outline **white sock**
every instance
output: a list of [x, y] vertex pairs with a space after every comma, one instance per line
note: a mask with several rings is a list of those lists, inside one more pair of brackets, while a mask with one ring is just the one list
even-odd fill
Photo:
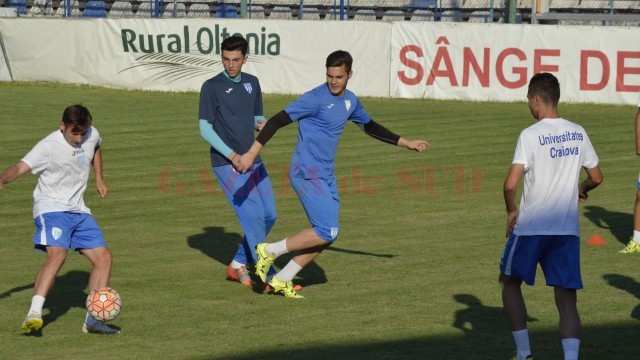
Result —
[[580, 339], [570, 338], [565, 338], [567, 339], [562, 339], [562, 344], [564, 351], [564, 359], [567, 360], [578, 360], [579, 348]]
[[29, 311], [30, 313], [33, 312], [37, 313], [42, 314], [42, 311], [45, 300], [45, 297], [44, 297], [40, 295], [33, 295], [32, 300], [31, 307]]
[[529, 355], [531, 355], [530, 345], [529, 340], [528, 329], [522, 329], [524, 330], [513, 331], [512, 333], [516, 344], [517, 350], [517, 358], [520, 359], [520, 358], [525, 359]]
[[277, 242], [268, 244], [265, 249], [268, 254], [273, 257], [276, 258], [284, 254], [288, 253], [287, 247], [286, 246], [286, 242], [288, 238], [286, 238], [282, 240]]
[[303, 268], [294, 261], [292, 259], [285, 267], [281, 269], [281, 271], [276, 274], [276, 276], [280, 281], [287, 282], [291, 281], [297, 274], [297, 273]]
[[243, 266], [245, 266], [245, 264], [240, 263], [235, 260], [233, 260], [231, 264], [231, 267], [235, 269], [238, 269], [242, 267]]
[[633, 233], [633, 241], [637, 243], [638, 244], [640, 244], [640, 231], [638, 231], [634, 230]]

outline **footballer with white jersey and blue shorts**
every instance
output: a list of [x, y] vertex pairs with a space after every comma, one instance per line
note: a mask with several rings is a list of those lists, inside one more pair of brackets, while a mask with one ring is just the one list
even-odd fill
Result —
[[[578, 202], [587, 201], [587, 192], [601, 184], [602, 176], [598, 163], [598, 158], [585, 129], [581, 126], [559, 117], [557, 110], [560, 88], [556, 77], [548, 73], [540, 73], [531, 78], [528, 91], [529, 108], [537, 122], [521, 132], [517, 142], [515, 153], [510, 170], [504, 184], [504, 195], [507, 212], [506, 234], [508, 238], [500, 263], [500, 281], [503, 287], [503, 300], [506, 316], [511, 328], [517, 348], [517, 359], [528, 359], [531, 355], [527, 326], [527, 314], [521, 290], [522, 281], [533, 286], [538, 263], [543, 270], [547, 285], [554, 287], [555, 298], [560, 315], [560, 332], [566, 359], [577, 359], [579, 342], [580, 322], [576, 304], [576, 290], [583, 288], [580, 271], [580, 231], [578, 217]], [[517, 208], [515, 202], [518, 184], [524, 176], [521, 206]], [[582, 168], [587, 172], [587, 178], [580, 183], [580, 175]]]
[[[96, 186], [101, 197], [105, 197], [108, 190], [102, 176], [102, 166], [101, 137], [96, 128], [92, 126], [92, 117], [87, 108], [81, 105], [73, 105], [65, 109], [59, 130], [55, 131], [39, 142], [34, 147], [21, 161], [5, 170], [0, 176], [0, 189], [30, 171], [38, 176], [38, 181], [33, 194], [34, 201], [33, 214], [36, 231], [33, 240], [34, 248], [47, 252], [47, 260], [40, 270], [36, 279], [31, 307], [21, 328], [27, 333], [39, 332], [43, 326], [42, 311], [46, 296], [53, 285], [56, 276], [65, 261], [68, 249], [79, 252], [89, 259], [93, 266], [89, 280], [89, 291], [108, 286], [111, 271], [112, 257], [99, 227], [83, 199], [92, 166], [96, 176]], [[87, 313], [82, 330], [86, 333], [115, 334], [118, 330], [94, 319]]]
[[248, 42], [240, 36], [231, 36], [222, 41], [222, 63], [225, 70], [207, 81], [202, 86], [200, 95], [199, 112], [200, 134], [210, 145], [210, 158], [214, 173], [237, 217], [244, 233], [243, 239], [233, 259], [227, 268], [226, 274], [228, 279], [251, 287], [253, 283], [246, 267], [256, 262], [255, 249], [256, 245], [266, 241], [266, 237], [276, 221], [275, 200], [270, 180], [261, 158], [257, 157], [245, 173], [238, 172], [235, 165], [240, 159], [240, 155], [249, 149], [255, 140], [254, 131], [264, 126], [262, 95], [258, 77], [240, 71], [247, 60]]
[[[303, 206], [311, 226], [279, 242], [259, 245], [256, 252], [258, 259], [256, 266], [256, 274], [271, 287], [275, 293], [294, 298], [300, 298], [292, 283], [293, 278], [328, 246], [337, 239], [340, 229], [338, 218], [340, 203], [335, 175], [334, 163], [339, 140], [346, 122], [350, 121], [362, 128], [367, 134], [381, 141], [416, 151], [424, 151], [430, 144], [424, 140], [408, 140], [395, 134], [373, 121], [365, 111], [357, 96], [346, 88], [349, 79], [352, 75], [351, 67], [353, 60], [349, 52], [338, 50], [329, 55], [326, 61], [326, 82], [306, 93], [290, 104], [282, 111], [270, 119], [257, 137], [251, 148], [242, 156], [239, 169], [243, 172], [248, 170], [263, 146], [279, 128], [298, 121], [298, 135], [296, 145], [290, 166], [290, 181]], [[288, 264], [269, 280], [267, 277], [267, 271], [275, 258], [283, 254], [296, 251], [297, 253]]]

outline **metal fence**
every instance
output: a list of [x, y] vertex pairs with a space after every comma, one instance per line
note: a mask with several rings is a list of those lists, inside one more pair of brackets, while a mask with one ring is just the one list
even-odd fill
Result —
[[0, 6], [16, 8], [18, 16], [87, 17], [127, 18], [131, 17], [142, 18], [234, 18], [347, 21], [404, 21], [501, 23], [505, 22], [555, 24], [640, 26], [640, 0], [547, 0], [540, 2], [533, 0], [236, 0], [230, 1], [190, 0], [8, 0], [0, 0]]

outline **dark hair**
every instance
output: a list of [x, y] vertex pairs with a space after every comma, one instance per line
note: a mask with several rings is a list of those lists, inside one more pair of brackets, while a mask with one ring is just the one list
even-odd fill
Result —
[[343, 65], [347, 65], [346, 66], [347, 73], [351, 71], [353, 60], [350, 54], [346, 51], [341, 50], [337, 50], [332, 53], [327, 57], [326, 62], [326, 67], [339, 67]]
[[77, 105], [72, 105], [66, 108], [63, 113], [62, 120], [65, 126], [71, 128], [73, 132], [79, 132], [85, 134], [89, 129], [92, 123], [92, 117], [88, 109], [82, 105], [76, 104]]
[[553, 75], [549, 73], [538, 73], [531, 78], [528, 89], [528, 95], [538, 95], [545, 104], [557, 106], [560, 98], [560, 87], [558, 79]]
[[244, 56], [246, 55], [248, 50], [248, 42], [244, 38], [240, 36], [234, 35], [224, 39], [221, 45], [221, 51], [235, 51], [240, 50]]

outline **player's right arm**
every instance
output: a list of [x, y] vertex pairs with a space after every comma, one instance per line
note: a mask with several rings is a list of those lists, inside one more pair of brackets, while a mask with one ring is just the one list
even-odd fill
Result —
[[293, 121], [286, 111], [282, 110], [282, 111], [270, 118], [259, 133], [250, 149], [240, 157], [240, 165], [237, 169], [242, 173], [246, 172], [253, 163], [255, 159], [259, 154], [262, 148], [276, 132], [281, 127], [291, 124]]
[[3, 189], [4, 185], [12, 182], [18, 179], [18, 178], [31, 171], [31, 168], [23, 161], [21, 161], [16, 164], [6, 169], [0, 176], [0, 189]]
[[505, 180], [503, 187], [503, 191], [507, 214], [506, 236], [509, 237], [513, 231], [518, 215], [518, 209], [516, 205], [516, 200], [518, 185], [524, 172], [524, 164], [513, 163]]
[[578, 187], [579, 199], [580, 202], [585, 202], [588, 198], [588, 192], [598, 186], [602, 183], [603, 177], [599, 166], [596, 166], [592, 168], [585, 168], [588, 176], [584, 181], [580, 183]]

